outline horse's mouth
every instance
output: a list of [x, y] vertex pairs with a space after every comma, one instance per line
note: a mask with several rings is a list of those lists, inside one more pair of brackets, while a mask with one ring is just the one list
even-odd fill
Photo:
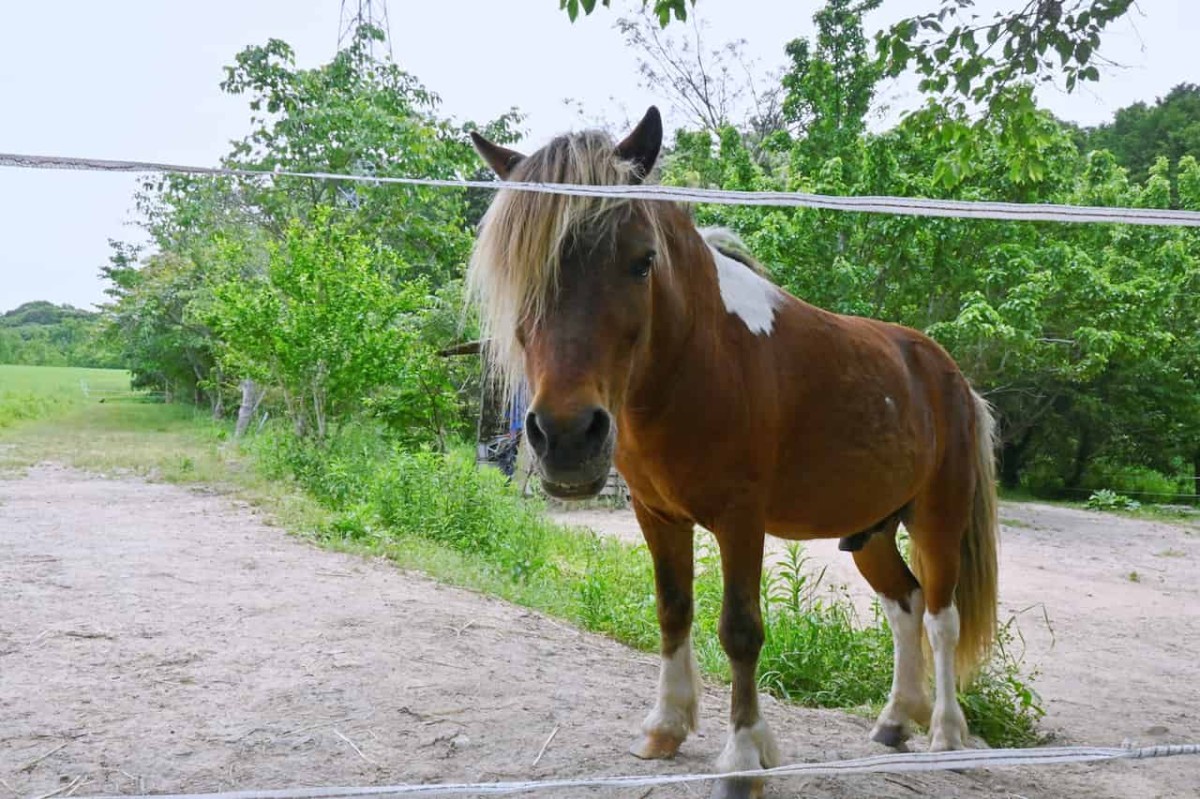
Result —
[[557, 499], [570, 501], [590, 499], [598, 495], [607, 482], [608, 476], [607, 472], [591, 482], [579, 483], [563, 483], [555, 482], [543, 477], [541, 481], [543, 487], [547, 494]]

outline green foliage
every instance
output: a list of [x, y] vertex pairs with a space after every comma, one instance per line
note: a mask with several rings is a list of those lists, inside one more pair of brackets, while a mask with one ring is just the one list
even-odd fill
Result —
[[[829, 160], [854, 150], [866, 129], [865, 118], [875, 94], [875, 88], [881, 74], [877, 61], [870, 56], [861, 23], [862, 15], [880, 6], [882, 0], [830, 0], [813, 16], [818, 31], [814, 45], [801, 39], [790, 42], [785, 49], [791, 63], [782, 80], [784, 95], [782, 110], [784, 118], [790, 124], [799, 125], [804, 134], [793, 147], [793, 167], [806, 173], [818, 172]], [[856, 159], [842, 159], [838, 164], [843, 168], [856, 166]], [[845, 175], [842, 179], [853, 180], [855, 176]]]
[[878, 51], [887, 59], [889, 73], [894, 75], [914, 66], [922, 78], [921, 90], [935, 93], [950, 102], [987, 104], [992, 111], [1012, 110], [1004, 90], [1016, 82], [1035, 77], [1047, 82], [1061, 75], [1069, 92], [1080, 82], [1100, 79], [1095, 57], [1101, 46], [1101, 34], [1111, 23], [1127, 14], [1133, 5], [1132, 0], [1037, 0], [1009, 13], [995, 13], [989, 21], [973, 12], [974, 0], [941, 0], [940, 9], [905, 19], [878, 37]]
[[[297, 433], [325, 438], [331, 420], [351, 417], [381, 390], [388, 392], [374, 407], [397, 424], [398, 430], [412, 440], [443, 440], [454, 420], [456, 396], [444, 364], [419, 337], [419, 311], [428, 305], [427, 279], [411, 275], [390, 250], [334, 224], [329, 210], [317, 208], [310, 223], [290, 223], [281, 245], [269, 245], [266, 272], [253, 279], [232, 279], [216, 285], [204, 319], [219, 338], [219, 360], [225, 370], [278, 388]], [[227, 251], [225, 260], [237, 263], [243, 252]]]
[[1079, 131], [1077, 135], [1082, 150], [1108, 150], [1127, 171], [1131, 180], [1138, 183], [1146, 182], [1159, 159], [1164, 157], [1172, 169], [1186, 157], [1200, 158], [1200, 85], [1180, 84], [1150, 106], [1142, 101], [1118, 110], [1112, 122]]
[[1038, 724], [1045, 714], [1041, 698], [1031, 685], [1038, 673], [1027, 674], [1024, 665], [1023, 656], [1013, 651], [1021, 639], [1015, 616], [1011, 618], [998, 629], [995, 652], [992, 659], [986, 664], [966, 691], [960, 692], [959, 699], [972, 731], [995, 747], [1016, 747], [1040, 743], [1044, 737], [1038, 730]]
[[[992, 119], [1003, 119], [1004, 130], [1020, 157], [1010, 161], [1016, 182], [1038, 182], [1049, 167], [1041, 157], [1042, 142], [1038, 134], [1040, 116], [1033, 101], [1033, 84], [1058, 82], [1070, 93], [1082, 82], [1100, 80], [1097, 64], [1103, 31], [1131, 10], [1134, 0], [1032, 0], [1009, 12], [996, 12], [989, 20], [974, 12], [974, 0], [941, 0], [939, 9], [905, 19], [877, 35], [876, 48], [888, 76], [894, 77], [911, 69], [922, 77], [918, 88], [928, 96], [929, 107], [949, 112], [942, 130], [943, 143], [951, 145], [938, 162], [938, 181], [950, 187], [971, 170], [977, 151], [975, 140]], [[986, 114], [971, 121], [970, 112], [982, 108]]]
[[814, 574], [809, 567], [801, 545], [791, 543], [780, 569], [764, 576], [764, 623], [771, 631], [760, 657], [760, 684], [777, 695], [808, 705], [824, 707], [881, 707], [887, 698], [890, 687], [892, 660], [892, 637], [879, 612], [866, 626], [861, 622], [849, 598], [822, 587], [823, 572]]
[[1141, 507], [1141, 503], [1128, 497], [1108, 489], [1102, 489], [1093, 493], [1088, 499], [1086, 505], [1089, 509], [1109, 511], [1114, 510], [1136, 510]]
[[[689, 0], [653, 0], [652, 10], [662, 26], [667, 26], [673, 19], [679, 21], [686, 21], [688, 12]], [[581, 9], [587, 16], [593, 12], [598, 0], [559, 0], [560, 9], [565, 10], [572, 22], [576, 20]], [[605, 8], [611, 6], [611, 0], [599, 0]], [[643, 0], [643, 7], [651, 7], [651, 0]], [[695, 5], [695, 0], [690, 0], [691, 5]]]
[[88, 321], [94, 318], [95, 314], [66, 304], [58, 305], [44, 301], [33, 301], [21, 305], [0, 315], [0, 328], [16, 328], [28, 326], [54, 326], [70, 320]]
[[99, 314], [67, 305], [56, 305], [43, 301], [28, 302], [0, 316], [0, 364], [19, 364], [41, 366], [72, 366], [102, 368], [114, 368], [121, 365], [120, 357], [99, 338], [100, 324]]
[[[361, 26], [350, 43], [328, 64], [312, 69], [296, 69], [292, 48], [280, 39], [244, 49], [227, 69], [222, 87], [227, 93], [248, 97], [253, 131], [234, 147], [225, 164], [247, 169], [455, 178], [476, 171], [480, 164], [460, 129], [435, 116], [439, 97], [394, 63], [372, 58], [370, 45], [384, 34], [374, 27]], [[346, 183], [280, 177], [267, 182], [248, 181], [238, 185], [244, 201], [257, 210], [269, 230], [278, 236], [294, 218], [308, 222], [317, 209], [338, 209], [337, 220], [380, 240], [413, 270], [441, 284], [468, 255], [471, 242], [467, 197], [460, 191], [386, 184]], [[502, 139], [511, 138], [510, 128], [520, 117], [513, 111], [486, 127]]]
[[[478, 193], [278, 177], [266, 180], [173, 176], [145, 182], [137, 199], [153, 244], [149, 256], [117, 241], [106, 274], [113, 302], [105, 309], [108, 328], [141, 385], [162, 387], [170, 396], [209, 405], [214, 416], [224, 416], [234, 397], [265, 397], [261, 411], [287, 413], [298, 431], [319, 438], [354, 414], [368, 414], [387, 423], [393, 437], [409, 445], [434, 442], [443, 447], [469, 425], [462, 389], [477, 382], [477, 364], [439, 359], [436, 350], [465, 333], [458, 322], [461, 273], [484, 201]], [[248, 98], [252, 130], [224, 160], [231, 166], [262, 171], [285, 170], [480, 178], [482, 167], [465, 134], [474, 124], [457, 126], [436, 117], [437, 97], [391, 61], [373, 58], [370, 45], [383, 33], [366, 25], [328, 65], [297, 69], [291, 48], [279, 39], [243, 50], [226, 72], [223, 90]], [[519, 117], [514, 111], [481, 127], [496, 140], [511, 141]], [[238, 390], [247, 379], [258, 389], [244, 394]], [[456, 324], [446, 324], [449, 304], [453, 304]]]

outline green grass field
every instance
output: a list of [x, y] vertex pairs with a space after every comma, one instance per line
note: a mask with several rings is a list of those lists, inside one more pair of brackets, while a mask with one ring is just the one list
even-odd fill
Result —
[[0, 429], [13, 426], [19, 423], [53, 417], [98, 402], [100, 398], [113, 398], [130, 395], [130, 377], [128, 371], [84, 368], [0, 365]]

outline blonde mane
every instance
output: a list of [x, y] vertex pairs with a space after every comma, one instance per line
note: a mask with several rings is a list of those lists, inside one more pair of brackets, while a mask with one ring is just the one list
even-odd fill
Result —
[[[524, 384], [523, 350], [515, 335], [518, 326], [523, 320], [541, 321], [556, 289], [563, 251], [571, 235], [585, 229], [591, 237], [615, 236], [624, 215], [617, 211], [644, 207], [658, 239], [659, 267], [667, 267], [667, 249], [657, 214], [650, 212], [649, 203], [629, 199], [581, 197], [500, 189], [480, 223], [479, 234], [467, 271], [467, 298], [478, 306], [490, 377], [510, 399]], [[633, 163], [619, 159], [614, 141], [604, 132], [589, 131], [559, 137], [521, 161], [508, 178], [517, 181], [594, 185], [630, 185], [638, 178]]]

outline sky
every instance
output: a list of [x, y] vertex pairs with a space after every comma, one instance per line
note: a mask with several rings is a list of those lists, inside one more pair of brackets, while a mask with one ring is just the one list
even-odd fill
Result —
[[[243, 47], [279, 37], [294, 46], [300, 67], [327, 62], [336, 50], [342, 0], [105, 0], [56, 0], [52, 3], [0, 0], [0, 152], [214, 165], [248, 129], [248, 111], [242, 98], [224, 96], [219, 88], [224, 68]], [[669, 127], [682, 120], [665, 99], [640, 86], [635, 57], [613, 24], [641, 7], [639, 0], [612, 0], [612, 6], [572, 25], [554, 0], [389, 0], [387, 8], [394, 58], [442, 98], [442, 114], [461, 120], [488, 120], [515, 106], [527, 115], [525, 126], [532, 147], [557, 133], [599, 120], [616, 123], [638, 119], [650, 103], [662, 104]], [[89, 308], [105, 299], [98, 271], [109, 255], [108, 239], [141, 241], [133, 200], [136, 179], [128, 175], [0, 168], [0, 312], [37, 298]], [[1151, 102], [1182, 81], [1200, 83], [1200, 61], [1194, 54], [1200, 35], [1200, 3], [1195, 0], [1139, 0], [1137, 11], [1106, 34], [1102, 53], [1121, 66], [1104, 69], [1102, 83], [1071, 95], [1051, 89], [1040, 93], [1041, 102], [1061, 117], [1085, 124], [1103, 123], [1119, 108], [1140, 100]], [[780, 65], [786, 41], [811, 34], [816, 0], [699, 0], [694, 13], [703, 22], [706, 46], [744, 38], [748, 54], [766, 68]], [[888, 0], [867, 21], [869, 29], [933, 7], [936, 0]], [[884, 88], [881, 102], [894, 114], [916, 99], [903, 83]], [[981, 8], [1018, 6], [1017, 0], [978, 0]]]

